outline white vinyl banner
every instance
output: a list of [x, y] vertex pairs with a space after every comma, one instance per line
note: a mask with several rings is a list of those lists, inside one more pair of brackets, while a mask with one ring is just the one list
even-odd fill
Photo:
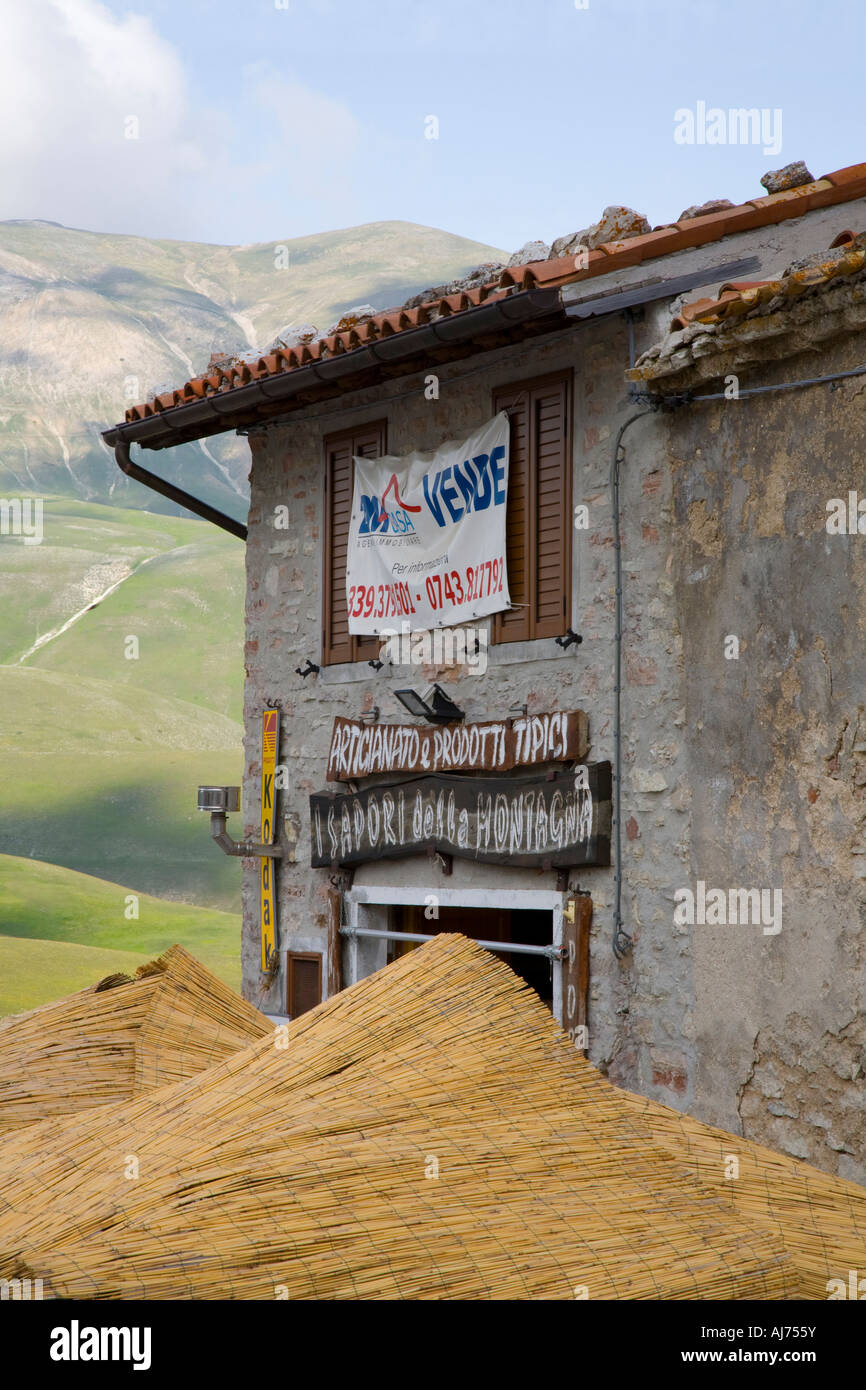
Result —
[[502, 412], [466, 440], [444, 442], [437, 450], [375, 459], [354, 458], [354, 494], [349, 534], [346, 584], [350, 634], [377, 634], [425, 630], [464, 623], [510, 607], [505, 558], [505, 525], [509, 456], [509, 424], [506, 412]]

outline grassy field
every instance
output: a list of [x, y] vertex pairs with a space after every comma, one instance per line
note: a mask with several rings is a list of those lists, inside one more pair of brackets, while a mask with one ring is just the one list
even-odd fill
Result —
[[96, 982], [103, 975], [121, 970], [129, 973], [176, 942], [182, 944], [232, 988], [240, 988], [240, 916], [134, 893], [128, 887], [37, 860], [0, 855], [0, 1015], [26, 1010]]
[[[50, 497], [44, 503], [44, 539], [40, 545], [25, 545], [19, 540], [0, 540], [0, 605], [5, 616], [0, 637], [0, 664], [54, 672], [75, 683], [89, 675], [140, 692], [185, 700], [238, 721], [242, 718], [244, 547], [238, 540], [199, 520], [176, 518]], [[137, 657], [127, 656], [129, 636], [137, 638]], [[97, 607], [88, 607], [114, 585], [118, 585]], [[64, 632], [58, 631], [76, 614], [81, 614]], [[63, 707], [56, 708], [63, 725]]]
[[[0, 666], [0, 707], [4, 711], [0, 744], [4, 754], [17, 751], [38, 754], [83, 754], [132, 752], [149, 747], [170, 750], [184, 749], [205, 752], [240, 749], [242, 737], [241, 724], [198, 704], [150, 692], [136, 685], [21, 666]], [[99, 669], [94, 661], [88, 669]]]
[[[97, 504], [49, 499], [45, 506], [43, 544], [28, 547], [10, 539], [0, 544], [0, 600], [4, 613], [0, 674], [0, 747], [5, 775], [0, 808], [0, 852], [57, 864], [158, 896], [236, 913], [240, 905], [240, 866], [214, 848], [206, 819], [194, 809], [198, 783], [240, 783], [242, 772], [242, 700], [243, 546], [203, 522], [109, 508]], [[61, 628], [77, 613], [77, 621], [21, 660], [36, 640]], [[126, 638], [137, 637], [138, 659], [126, 659]], [[89, 608], [113, 582], [120, 587]], [[5, 911], [0, 899], [0, 932], [4, 931]]]
[[[0, 807], [0, 845], [5, 853], [44, 860], [129, 885], [132, 890], [235, 912], [240, 907], [240, 861], [224, 855], [211, 840], [207, 817], [195, 809], [197, 784], [240, 784], [242, 767], [241, 753], [144, 750], [127, 754], [3, 754], [5, 788]], [[240, 817], [230, 819], [229, 829], [239, 833]], [[4, 911], [0, 903], [0, 932]]]
[[0, 1016], [23, 1012], [63, 997], [93, 984], [106, 975], [122, 971], [130, 974], [149, 957], [130, 951], [107, 950], [81, 945], [44, 940], [31, 940], [0, 935]]
[[175, 942], [182, 944], [225, 981], [239, 988], [240, 918], [233, 914], [164, 900], [144, 894], [135, 894], [126, 886], [35, 860], [0, 854], [0, 900], [2, 907], [0, 934], [7, 937], [47, 940], [153, 957]]

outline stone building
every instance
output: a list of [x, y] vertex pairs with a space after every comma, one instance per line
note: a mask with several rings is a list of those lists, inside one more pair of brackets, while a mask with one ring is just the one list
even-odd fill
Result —
[[[866, 366], [866, 164], [814, 179], [800, 164], [767, 179], [768, 194], [736, 207], [721, 199], [654, 230], [626, 208], [608, 208], [598, 225], [426, 293], [393, 310], [350, 313], [325, 339], [306, 329], [257, 360], [215, 363], [204, 376], [132, 410], [106, 437], [125, 472], [162, 487], [128, 455], [131, 443], [157, 450], [232, 428], [248, 435], [252, 461], [247, 543], [245, 837], [261, 839], [263, 712], [279, 710], [274, 859], [244, 859], [244, 991], [278, 1015], [305, 1009], [437, 930], [457, 930], [495, 944], [614, 1081], [845, 1176], [864, 1181], [864, 879], [866, 875], [866, 624], [864, 609]], [[407, 501], [401, 461], [427, 450], [434, 467], [497, 417], [507, 418], [506, 578], [511, 606], [460, 620], [472, 642], [444, 644], [399, 641], [352, 630], [345, 577], [359, 549], [353, 471], [384, 455], [396, 481], [392, 503]], [[582, 837], [558, 821], [570, 793], [592, 814]], [[277, 930], [263, 971], [261, 905], [273, 895]], [[504, 759], [471, 750], [471, 727], [494, 723], [488, 746], [511, 750]], [[427, 763], [392, 726], [429, 738]], [[403, 795], [408, 823], [381, 825]], [[459, 813], [470, 801], [469, 832], [460, 843]], [[168, 492], [220, 523], [219, 516], [170, 488]], [[388, 511], [378, 494], [368, 530]]]

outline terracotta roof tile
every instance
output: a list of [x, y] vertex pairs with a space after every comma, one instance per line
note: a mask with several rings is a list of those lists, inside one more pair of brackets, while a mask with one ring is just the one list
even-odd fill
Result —
[[708, 297], [702, 297], [682, 306], [680, 312], [671, 320], [671, 331], [677, 331], [686, 327], [697, 319], [704, 313], [712, 313], [719, 304], [719, 300]]
[[866, 183], [866, 162], [847, 167], [824, 176], [824, 180], [838, 188], [862, 181]]
[[762, 288], [769, 284], [778, 282], [763, 280], [757, 280], [755, 281], [748, 281], [726, 282], [720, 286], [719, 294], [720, 296], [732, 293], [736, 295], [745, 294]]
[[671, 224], [667, 226], [661, 227], [632, 240], [640, 247], [642, 260], [653, 259], [682, 249], [681, 233], [677, 224]]
[[755, 295], [769, 285], [777, 286], [778, 282], [764, 281], [725, 282], [720, 288], [716, 298], [703, 297], [685, 304], [671, 322], [671, 331], [675, 332], [686, 327], [695, 322], [711, 322], [723, 318], [730, 312], [744, 312], [755, 303]]
[[444, 316], [449, 316], [470, 306], [468, 299], [461, 293], [457, 293], [441, 298], [437, 306], [440, 314]]
[[[761, 213], [763, 225], [775, 224], [789, 217], [802, 215], [812, 207], [814, 197], [822, 191], [822, 180], [817, 182], [751, 200], [751, 205]], [[825, 181], [824, 185], [829, 191], [830, 187]]]
[[750, 202], [734, 208], [688, 219], [677, 224], [680, 235], [680, 246], [685, 247], [701, 246], [720, 239], [724, 236], [748, 231], [763, 225], [764, 219], [759, 211]]
[[[499, 282], [500, 287], [509, 288], [514, 287], [522, 289], [530, 288], [535, 282], [535, 277], [531, 265], [507, 268], [502, 272]], [[535, 263], [535, 265], [543, 265], [547, 263]]]
[[[866, 162], [833, 172], [803, 186], [751, 200], [741, 205], [662, 226], [640, 236], [609, 242], [589, 252], [584, 266], [573, 256], [505, 268], [495, 280], [441, 297], [436, 296], [412, 308], [396, 307], [356, 322], [316, 342], [298, 344], [228, 368], [213, 364], [174, 393], [161, 393], [156, 399], [126, 410], [126, 422], [144, 419], [177, 406], [188, 405], [208, 395], [229, 391], [257, 379], [299, 369], [307, 364], [346, 353], [377, 340], [410, 330], [441, 317], [451, 317], [518, 290], [559, 287], [690, 248], [718, 241], [723, 237], [798, 216], [810, 210], [866, 197]], [[713, 304], [718, 317], [746, 311], [763, 295], [772, 296], [780, 282], [759, 282], [749, 288], [723, 287], [716, 300], [696, 301], [701, 311], [690, 316], [686, 305], [677, 317], [685, 323], [704, 320]], [[788, 278], [792, 295], [812, 287], [815, 278], [805, 274]], [[831, 275], [848, 273], [835, 264]]]
[[764, 281], [725, 283], [720, 288], [715, 299], [701, 298], [683, 305], [671, 323], [671, 331], [676, 332], [695, 322], [714, 323], [745, 314], [781, 296], [792, 302], [811, 290], [828, 285], [835, 280], [857, 274], [866, 267], [866, 245], [854, 245], [840, 256], [839, 251], [855, 242], [866, 243], [866, 235], [856, 239], [851, 232], [844, 232], [835, 238], [825, 258], [815, 257], [808, 263], [798, 265], [780, 278]]
[[[841, 233], [829, 251], [794, 264], [780, 278], [762, 282], [741, 282], [722, 286], [715, 300], [703, 298], [684, 305], [672, 323], [670, 335], [648, 349], [626, 373], [627, 379], [658, 391], [687, 372], [697, 368], [708, 381], [713, 374], [713, 361], [719, 362], [739, 342], [746, 346], [767, 333], [779, 343], [786, 337], [792, 324], [801, 325], [805, 319], [792, 316], [800, 300], [809, 295], [819, 296], [851, 283], [851, 295], [832, 298], [826, 308], [820, 302], [805, 311], [815, 322], [820, 316], [822, 328], [812, 341], [819, 341], [827, 334], [825, 312], [831, 321], [844, 326], [849, 322], [849, 311], [866, 282], [866, 231], [849, 241], [850, 233]], [[740, 337], [738, 320], [748, 320], [748, 333]], [[793, 311], [786, 321], [786, 311]]]
[[599, 249], [593, 249], [587, 252], [585, 248], [579, 256], [573, 254], [545, 262], [536, 263], [532, 268], [533, 272], [532, 287], [555, 288], [562, 284], [578, 281], [608, 272], [611, 268], [609, 256]]
[[644, 258], [641, 244], [642, 237], [603, 243], [597, 248], [607, 257], [609, 266], [615, 262], [617, 269], [625, 268], [632, 265], [640, 264]]

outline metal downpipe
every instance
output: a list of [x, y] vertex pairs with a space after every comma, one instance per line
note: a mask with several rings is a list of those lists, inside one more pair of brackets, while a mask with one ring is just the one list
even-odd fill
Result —
[[121, 439], [114, 446], [115, 462], [125, 475], [143, 484], [163, 496], [240, 539], [246, 541], [248, 532], [245, 525], [148, 470], [131, 460], [129, 443]]

